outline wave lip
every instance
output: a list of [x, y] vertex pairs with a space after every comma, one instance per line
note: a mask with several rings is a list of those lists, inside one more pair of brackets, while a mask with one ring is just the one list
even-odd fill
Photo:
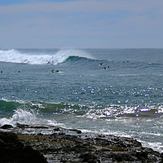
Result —
[[53, 55], [47, 54], [37, 54], [23, 53], [17, 50], [13, 49], [9, 50], [0, 50], [0, 62], [20, 63], [29, 64], [50, 64], [57, 65], [57, 64], [65, 62], [68, 58], [73, 56], [78, 57], [93, 59], [94, 59], [91, 55], [81, 50], [60, 50]]

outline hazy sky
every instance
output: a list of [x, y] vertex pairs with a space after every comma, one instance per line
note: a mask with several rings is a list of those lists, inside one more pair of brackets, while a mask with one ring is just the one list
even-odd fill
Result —
[[145, 48], [163, 48], [163, 0], [0, 0], [0, 48], [74, 48]]

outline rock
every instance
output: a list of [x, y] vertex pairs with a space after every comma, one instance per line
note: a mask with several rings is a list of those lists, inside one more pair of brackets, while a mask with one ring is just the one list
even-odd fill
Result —
[[56, 132], [57, 130], [57, 132], [62, 130], [60, 129], [62, 128], [57, 127], [52, 130]]
[[70, 131], [75, 132], [78, 134], [81, 134], [82, 133], [81, 130], [73, 129], [69, 129]]
[[17, 123], [16, 126], [21, 129], [24, 129], [29, 127], [29, 125]]
[[40, 152], [32, 149], [32, 147], [28, 146], [24, 146], [24, 144], [18, 141], [16, 134], [12, 133], [2, 132], [0, 132], [0, 162], [5, 163], [27, 163], [31, 162], [40, 163], [47, 163], [46, 159], [43, 156]]
[[18, 128], [25, 129], [29, 128], [38, 129], [48, 129], [48, 127], [47, 126], [37, 125], [32, 125], [34, 126], [30, 125], [29, 125], [17, 123], [16, 125]]
[[[0, 148], [7, 147], [7, 149], [11, 149], [18, 154], [18, 149], [21, 149], [21, 154], [28, 153], [30, 157], [24, 156], [28, 162], [32, 162], [32, 161], [37, 162], [36, 160], [32, 160], [32, 158], [43, 158], [40, 162], [42, 161], [46, 161], [40, 153], [42, 153], [48, 162], [61, 163], [110, 163], [114, 162], [115, 163], [120, 162], [141, 163], [146, 162], [155, 163], [159, 163], [163, 162], [163, 155], [149, 148], [142, 147], [142, 144], [136, 140], [132, 138], [120, 137], [112, 135], [104, 135], [89, 133], [83, 133], [77, 129], [67, 129], [60, 127], [49, 127], [48, 131], [49, 129], [53, 133], [48, 135], [43, 134], [39, 134], [39, 133], [34, 135], [28, 134], [23, 134], [23, 131], [27, 131], [30, 130], [30, 127], [36, 131], [46, 131], [46, 128], [34, 126], [34, 128], [32, 126], [20, 125], [20, 128], [12, 129], [11, 132], [17, 132], [17, 135], [9, 133], [2, 139], [0, 135]], [[4, 158], [2, 150], [0, 153]], [[20, 161], [24, 163], [23, 159]], [[11, 147], [8, 147], [9, 143]], [[15, 142], [13, 146], [11, 145]], [[32, 156], [35, 154], [37, 156]], [[21, 158], [22, 155], [18, 157]], [[12, 159], [13, 157], [11, 153]], [[30, 158], [31, 161], [28, 160]]]
[[11, 125], [6, 124], [0, 127], [2, 129], [10, 129], [14, 127]]
[[[63, 128], [56, 128], [57, 132], [50, 135], [27, 135], [19, 134], [18, 136], [19, 140], [31, 145], [35, 150], [42, 152], [49, 162], [60, 163], [64, 162], [65, 163], [70, 163], [74, 162], [79, 163], [85, 162], [90, 163], [102, 163], [115, 162], [113, 163], [122, 162], [142, 162], [161, 163], [162, 159], [162, 155], [158, 152], [156, 152], [149, 148], [142, 147], [141, 143], [131, 138], [119, 137], [111, 135], [105, 136], [107, 135], [101, 135], [86, 133], [78, 133], [71, 135], [71, 132], [65, 132], [63, 135]], [[67, 130], [69, 129], [64, 129]]]
[[81, 160], [82, 158], [82, 162], [95, 163], [97, 163], [101, 160], [98, 160], [97, 156], [94, 155], [90, 153], [87, 153], [80, 155]]

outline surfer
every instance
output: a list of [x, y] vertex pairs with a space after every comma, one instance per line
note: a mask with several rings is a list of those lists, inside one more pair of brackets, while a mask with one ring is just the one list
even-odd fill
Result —
[[106, 70], [108, 68], [104, 66], [103, 69]]
[[99, 66], [103, 68], [102, 69], [106, 70], [110, 68], [110, 66], [106, 64], [105, 65], [102, 61], [101, 63], [100, 61]]
[[51, 71], [52, 73], [56, 72], [54, 73], [59, 73], [61, 71], [57, 69], [57, 70], [52, 69]]
[[110, 68], [110, 66], [106, 66], [102, 67], [104, 70], [106, 70]]

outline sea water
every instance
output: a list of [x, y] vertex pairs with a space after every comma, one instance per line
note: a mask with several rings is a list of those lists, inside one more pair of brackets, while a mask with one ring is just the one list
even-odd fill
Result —
[[144, 146], [147, 146], [159, 151], [163, 151], [163, 61], [163, 49], [61, 49], [0, 49], [0, 126], [7, 124], [15, 126], [17, 123], [35, 125], [35, 124], [46, 125], [61, 125], [68, 128], [76, 128], [86, 132], [92, 132], [117, 135], [122, 136], [132, 137], [142, 142]]

